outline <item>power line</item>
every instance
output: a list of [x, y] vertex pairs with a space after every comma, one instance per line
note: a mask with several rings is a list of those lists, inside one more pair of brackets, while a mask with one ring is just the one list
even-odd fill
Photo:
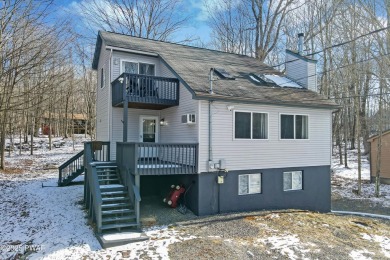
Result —
[[[311, 53], [304, 55], [306, 56], [315, 55], [326, 51], [327, 50], [338, 47], [354, 42], [359, 39], [370, 35], [378, 33], [385, 30], [390, 29], [390, 25], [386, 27], [382, 28], [372, 31], [369, 32], [356, 37], [350, 40], [336, 44], [326, 47], [324, 49]], [[273, 68], [281, 66], [281, 65], [293, 62], [300, 60], [299, 58], [292, 60], [284, 62], [274, 66], [272, 66]]]
[[[358, 61], [354, 63], [346, 64], [339, 67], [334, 68], [326, 70], [320, 73], [322, 74], [337, 70], [343, 69], [343, 68], [351, 66], [365, 62], [369, 61], [374, 60], [381, 57], [388, 56], [390, 55], [390, 53], [385, 53], [387, 54], [384, 54], [373, 57]], [[287, 83], [294, 82], [305, 79], [317, 76], [317, 73], [314, 74], [296, 79], [292, 80], [291, 79], [288, 81], [284, 83]]]

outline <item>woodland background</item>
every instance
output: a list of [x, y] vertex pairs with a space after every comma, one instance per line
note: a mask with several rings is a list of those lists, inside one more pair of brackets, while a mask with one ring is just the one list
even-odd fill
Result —
[[[49, 148], [53, 147], [50, 139], [55, 135], [66, 138], [73, 136], [72, 115], [84, 114], [86, 118], [85, 131], [93, 140], [95, 129], [96, 73], [91, 68], [94, 46], [98, 29], [147, 38], [181, 43], [251, 56], [280, 70], [284, 71], [285, 48], [297, 50], [297, 33], [304, 33], [304, 54], [318, 60], [318, 81], [319, 91], [325, 99], [333, 99], [341, 108], [333, 113], [334, 152], [338, 152], [340, 163], [348, 167], [347, 149], [358, 149], [358, 158], [369, 151], [367, 140], [372, 134], [381, 134], [390, 127], [390, 92], [389, 88], [390, 42], [389, 25], [390, 0], [216, 0], [202, 1], [209, 14], [208, 25], [211, 29], [210, 41], [206, 42], [195, 36], [189, 34], [179, 40], [175, 37], [179, 31], [184, 31], [193, 17], [182, 12], [184, 2], [179, 0], [82, 0], [75, 5], [79, 8], [78, 16], [57, 14], [66, 12], [55, 0], [0, 0], [0, 169], [6, 168], [6, 149], [19, 142], [20, 151], [23, 143], [30, 144], [30, 153], [33, 154], [33, 140], [43, 125], [49, 128]], [[85, 25], [82, 30], [75, 24], [81, 21]]]

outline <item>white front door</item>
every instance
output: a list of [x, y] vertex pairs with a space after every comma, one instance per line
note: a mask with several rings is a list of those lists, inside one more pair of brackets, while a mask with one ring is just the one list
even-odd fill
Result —
[[[158, 142], [159, 132], [159, 124], [158, 117], [154, 116], [140, 116], [140, 142], [145, 143], [156, 143]], [[156, 147], [154, 148], [141, 148], [140, 151], [139, 157], [145, 158], [148, 157], [157, 157], [157, 149]]]

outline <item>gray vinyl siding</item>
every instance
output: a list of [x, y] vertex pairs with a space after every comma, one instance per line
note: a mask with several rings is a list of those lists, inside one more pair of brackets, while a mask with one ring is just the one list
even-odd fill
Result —
[[307, 61], [304, 60], [287, 52], [286, 55], [286, 76], [296, 81], [303, 86], [313, 91], [317, 91], [317, 84], [316, 67], [316, 63]]
[[[198, 101], [192, 99], [192, 94], [180, 83], [180, 89], [179, 106], [177, 106], [161, 110], [133, 109], [129, 107], [128, 122], [128, 142], [139, 142], [140, 130], [139, 124], [140, 116], [156, 116], [159, 120], [163, 118], [169, 124], [165, 126], [158, 126], [160, 131], [159, 130], [158, 142], [165, 143], [198, 143], [198, 124], [192, 125], [181, 124], [181, 115], [189, 113], [195, 113], [198, 117]], [[156, 76], [169, 77], [175, 78], [174, 74], [169, 70], [159, 58], [114, 51], [113, 53], [112, 76], [112, 80], [116, 79], [120, 74], [120, 66], [121, 60], [130, 60], [135, 62], [155, 64]], [[123, 126], [122, 122], [123, 118], [123, 108], [117, 108], [113, 107], [112, 109], [111, 138], [111, 158], [115, 160], [116, 154], [116, 142], [123, 142]]]
[[308, 75], [307, 82], [309, 91], [310, 90], [317, 92], [317, 77], [316, 68], [316, 64], [311, 62], [307, 62], [307, 67]]
[[134, 62], [151, 64], [155, 64], [155, 72], [156, 76], [162, 76], [160, 73], [160, 62], [159, 58], [141, 55], [122, 52], [114, 51], [113, 54], [113, 79], [111, 80], [115, 80], [121, 73], [120, 68], [121, 70], [121, 64], [122, 60], [126, 60]]
[[[195, 114], [198, 118], [198, 101], [192, 99], [192, 94], [180, 83], [180, 89], [179, 106], [175, 107], [168, 108], [161, 111], [161, 117], [169, 124], [161, 127], [161, 142], [180, 143], [198, 143], [198, 130], [199, 124], [189, 125], [181, 123], [181, 119], [182, 115], [187, 114]], [[167, 67], [162, 64], [160, 65], [162, 76], [167, 77], [174, 77], [174, 76]]]
[[[212, 102], [212, 151], [214, 160], [225, 159], [228, 170], [242, 170], [272, 168], [315, 166], [330, 165], [331, 133], [331, 111], [323, 109], [303, 108], [262, 105], [238, 104], [219, 102]], [[234, 105], [234, 110], [258, 112], [264, 112], [268, 113], [269, 125], [268, 140], [234, 140], [233, 131], [234, 127], [233, 116], [234, 111], [229, 111], [226, 105]], [[280, 131], [279, 129], [280, 113], [309, 115], [309, 140], [280, 140]], [[204, 172], [208, 171], [207, 167], [208, 157], [208, 101], [201, 101], [201, 107], [202, 115], [200, 125], [200, 149], [199, 162], [200, 172]]]
[[[96, 139], [102, 141], [109, 141], [109, 124], [110, 104], [109, 100], [110, 94], [110, 78], [109, 76], [110, 52], [105, 49], [104, 42], [102, 45], [98, 67], [97, 74], [98, 79], [97, 82], [97, 89], [96, 112]], [[103, 67], [103, 72], [105, 76], [104, 87], [101, 86], [101, 70]]]

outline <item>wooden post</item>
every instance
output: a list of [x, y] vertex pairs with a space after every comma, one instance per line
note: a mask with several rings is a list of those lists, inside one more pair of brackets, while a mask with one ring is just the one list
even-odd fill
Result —
[[128, 123], [128, 97], [127, 93], [126, 88], [128, 81], [128, 77], [124, 75], [124, 79], [122, 87], [123, 93], [123, 132], [123, 142], [127, 142]]

